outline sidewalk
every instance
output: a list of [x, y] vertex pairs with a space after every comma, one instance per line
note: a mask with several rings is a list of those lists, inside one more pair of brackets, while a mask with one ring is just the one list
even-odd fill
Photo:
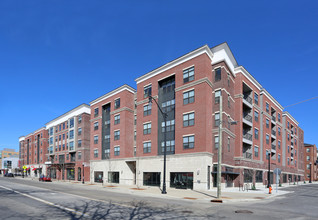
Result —
[[[179, 199], [204, 202], [209, 202], [216, 198], [217, 193], [216, 188], [210, 189], [212, 190], [200, 191], [187, 189], [183, 189], [167, 188], [167, 194], [163, 195], [158, 187], [152, 187], [144, 186], [137, 188], [137, 186], [129, 185], [131, 186], [123, 185], [116, 185], [93, 183], [95, 184], [88, 183], [82, 184], [81, 182], [71, 181], [59, 181], [53, 180], [53, 184], [73, 184], [79, 187], [88, 187], [93, 189], [97, 189], [121, 193], [133, 194], [137, 196], [162, 198]], [[278, 191], [276, 193], [276, 186], [274, 183], [273, 187], [272, 194], [268, 194], [268, 188], [260, 187], [255, 190], [242, 191], [237, 188], [226, 188], [221, 190], [222, 192], [221, 197], [222, 201], [226, 203], [231, 202], [240, 202], [257, 201], [265, 199], [269, 199], [281, 195], [291, 193], [294, 191], [283, 191], [288, 187], [293, 187], [298, 185], [290, 185], [286, 184], [281, 187], [278, 187]], [[23, 179], [26, 180], [32, 180], [31, 176]], [[33, 178], [33, 181], [38, 181], [38, 178]], [[317, 182], [314, 182], [310, 184], [317, 184]], [[305, 183], [299, 183], [299, 185], [303, 185]], [[309, 184], [308, 182], [305, 184]]]

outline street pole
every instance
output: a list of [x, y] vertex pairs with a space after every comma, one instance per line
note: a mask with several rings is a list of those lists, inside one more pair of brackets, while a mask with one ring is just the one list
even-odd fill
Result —
[[270, 186], [270, 164], [271, 156], [271, 152], [269, 152], [268, 156], [269, 154], [269, 157], [268, 162], [269, 160], [268, 165], [268, 183], [267, 188], [271, 187]]
[[219, 112], [220, 110], [219, 127], [219, 140], [218, 153], [218, 157], [217, 174], [217, 199], [220, 199], [221, 195], [221, 173], [222, 151], [222, 114], [223, 110], [222, 101], [222, 93], [221, 91], [220, 100], [220, 107]]
[[84, 163], [82, 164], [83, 168], [83, 173], [82, 184], [84, 184]]
[[312, 169], [311, 171], [312, 167], [312, 163], [308, 164], [310, 165], [310, 178], [309, 183], [312, 183]]

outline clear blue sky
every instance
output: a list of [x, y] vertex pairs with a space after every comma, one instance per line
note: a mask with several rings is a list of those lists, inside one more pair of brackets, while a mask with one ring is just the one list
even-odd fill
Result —
[[[318, 75], [317, 71], [318, 45], [318, 8], [317, 1], [252, 1], [198, 1], [83, 1], [79, 0], [59, 1], [5, 0], [0, 2], [0, 148], [7, 147], [18, 149], [18, 137], [33, 132], [49, 121], [82, 103], [87, 103], [125, 83], [135, 87], [135, 79], [151, 70], [201, 46], [207, 44], [211, 47], [227, 41], [239, 64], [244, 66], [284, 107], [318, 95]], [[318, 123], [318, 99], [285, 109], [297, 119], [305, 133], [305, 142], [318, 144], [318, 133], [316, 128]]]

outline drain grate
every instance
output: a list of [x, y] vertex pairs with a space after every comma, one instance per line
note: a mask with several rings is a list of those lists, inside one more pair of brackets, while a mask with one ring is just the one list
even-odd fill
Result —
[[252, 214], [253, 212], [249, 210], [236, 210], [235, 213], [239, 213]]

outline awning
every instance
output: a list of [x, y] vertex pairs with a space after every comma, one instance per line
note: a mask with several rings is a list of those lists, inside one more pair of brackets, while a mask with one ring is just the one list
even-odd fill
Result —
[[[221, 174], [232, 175], [240, 175], [240, 173], [228, 171], [222, 171]], [[210, 172], [213, 174], [217, 174], [217, 171], [212, 171], [214, 172]]]

